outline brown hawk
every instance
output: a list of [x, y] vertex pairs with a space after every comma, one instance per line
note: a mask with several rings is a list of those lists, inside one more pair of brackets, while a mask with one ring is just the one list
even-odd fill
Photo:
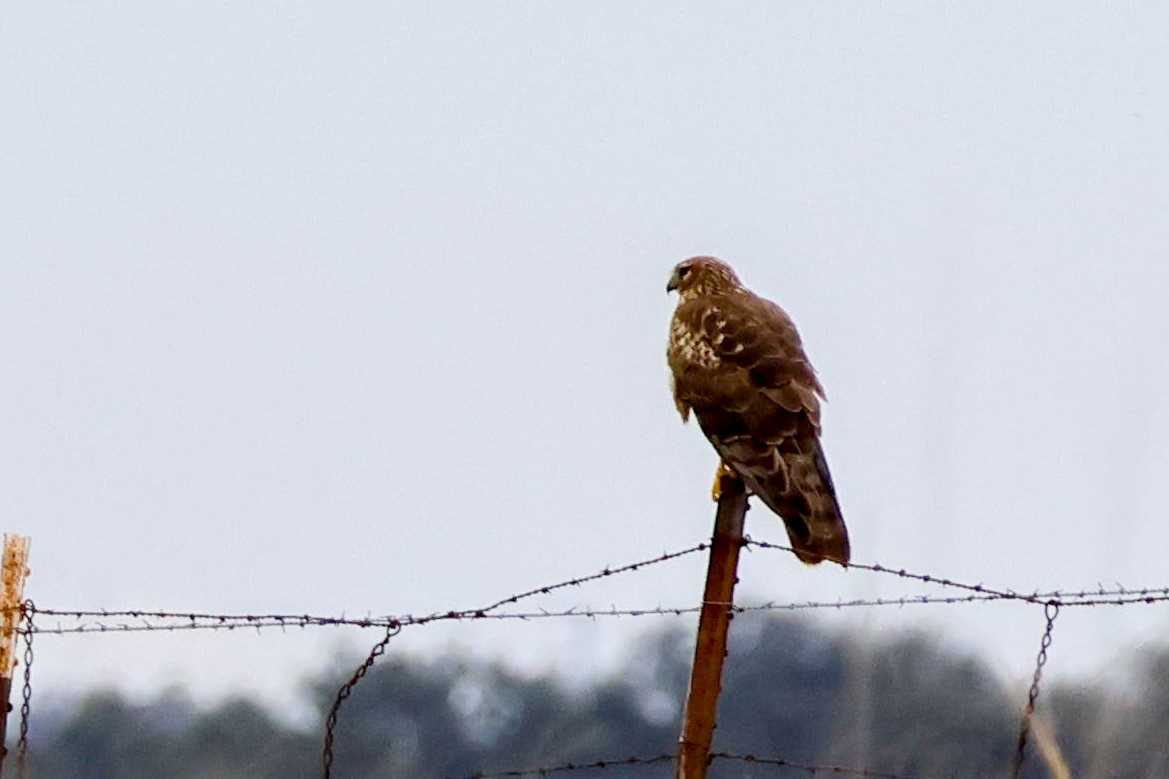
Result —
[[812, 565], [827, 559], [847, 566], [850, 554], [848, 537], [820, 440], [820, 399], [825, 396], [791, 319], [778, 305], [747, 290], [730, 267], [714, 257], [693, 257], [676, 265], [666, 291], [678, 291], [679, 299], [670, 327], [667, 355], [672, 374], [675, 403], [685, 422], [692, 411], [726, 468], [737, 474], [754, 494], [783, 519], [795, 553], [801, 561]]

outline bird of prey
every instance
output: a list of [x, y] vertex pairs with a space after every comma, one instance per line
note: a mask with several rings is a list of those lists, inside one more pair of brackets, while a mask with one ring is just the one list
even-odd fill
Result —
[[850, 554], [848, 536], [820, 440], [820, 400], [825, 396], [791, 319], [778, 305], [749, 291], [727, 264], [714, 257], [693, 257], [676, 265], [666, 290], [678, 292], [678, 303], [671, 322], [667, 350], [675, 403], [685, 423], [692, 412], [722, 461], [715, 481], [716, 496], [723, 469], [729, 469], [784, 522], [795, 554], [807, 565], [829, 560], [847, 566]]

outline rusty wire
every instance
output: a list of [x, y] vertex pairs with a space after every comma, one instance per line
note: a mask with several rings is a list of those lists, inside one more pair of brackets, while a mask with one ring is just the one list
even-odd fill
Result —
[[[1029, 594], [1007, 589], [999, 589], [988, 587], [982, 584], [971, 584], [933, 575], [916, 573], [903, 569], [892, 568], [876, 563], [870, 564], [850, 562], [847, 568], [869, 571], [951, 588], [960, 589], [991, 596], [995, 599], [1018, 600], [1042, 605], [1045, 601], [1038, 593]], [[791, 547], [762, 541], [756, 541], [749, 538], [745, 539], [747, 547], [788, 552], [794, 551]]]
[[[385, 629], [386, 635], [340, 689], [328, 717], [323, 752], [324, 776], [329, 778], [333, 759], [332, 751], [339, 708], [386, 648], [391, 637], [405, 627], [443, 621], [486, 620], [526, 620], [577, 617], [595, 618], [695, 614], [701, 606], [597, 609], [575, 607], [558, 611], [500, 611], [503, 607], [544, 594], [613, 576], [632, 572], [708, 549], [704, 542], [685, 549], [513, 594], [482, 607], [417, 615], [413, 614], [359, 617], [300, 614], [226, 614], [133, 609], [123, 610], [84, 610], [38, 609], [26, 601], [26, 665], [21, 737], [22, 756], [27, 746], [27, 718], [30, 695], [29, 672], [33, 634], [119, 633], [160, 631], [256, 629], [330, 626]], [[1148, 604], [1169, 602], [1169, 587], [1132, 589], [1121, 586], [1091, 590], [1058, 590], [1028, 593], [962, 582], [947, 578], [874, 564], [852, 563], [851, 568], [966, 592], [961, 595], [921, 594], [890, 598], [765, 603], [749, 606], [726, 605], [737, 613], [769, 611], [1012, 601], [1044, 606], [1048, 618], [1021, 728], [1016, 758], [1015, 776], [1021, 764], [1056, 614], [1061, 607]], [[881, 779], [914, 779], [865, 769], [836, 766], [807, 766], [782, 759], [717, 753], [711, 758], [734, 760], [821, 773], [844, 774]], [[659, 756], [652, 758], [573, 764], [491, 774], [475, 774], [472, 778], [542, 775], [553, 772], [657, 763], [671, 756]], [[788, 546], [747, 539], [746, 547], [791, 552]], [[80, 623], [50, 626], [31, 620], [34, 612], [40, 617], [55, 617]]]
[[[638, 608], [606, 608], [572, 607], [560, 610], [489, 613], [450, 612], [436, 617], [408, 615], [371, 617], [276, 614], [202, 614], [159, 611], [72, 611], [49, 609], [38, 611], [40, 615], [87, 621], [81, 624], [49, 626], [37, 625], [33, 632], [54, 635], [112, 633], [203, 631], [220, 631], [304, 628], [321, 626], [371, 628], [384, 628], [390, 625], [410, 626], [443, 620], [473, 621], [484, 620], [507, 621], [511, 620], [528, 621], [541, 619], [664, 616], [679, 616], [697, 613], [701, 606], [658, 606]], [[927, 595], [908, 595], [892, 598], [855, 599], [826, 601], [771, 602], [746, 606], [726, 604], [737, 613], [774, 611], [835, 610], [868, 607], [899, 607], [936, 604], [947, 605], [1016, 600], [1028, 603], [1057, 603], [1060, 607], [1136, 605], [1169, 602], [1169, 588], [1147, 588], [1138, 590], [1052, 591], [1019, 597], [988, 593], [953, 596]], [[110, 619], [133, 620], [111, 623]]]
[[[615, 568], [607, 567], [598, 573], [519, 593], [493, 603], [483, 608], [459, 612], [449, 612], [414, 619], [408, 624], [420, 624], [441, 619], [455, 619], [483, 617], [498, 608], [540, 594], [546, 594], [555, 590], [571, 586], [575, 586], [609, 576], [638, 570], [649, 565], [660, 563], [705, 549], [707, 544], [700, 544], [679, 552], [666, 553], [658, 557]], [[375, 644], [367, 657], [346, 683], [339, 688], [327, 718], [322, 753], [323, 779], [330, 779], [334, 760], [334, 743], [339, 709], [361, 680], [384, 652], [392, 637], [398, 634], [407, 622], [401, 619], [392, 619], [385, 624], [386, 632], [382, 640]]]
[[[892, 773], [863, 768], [835, 765], [816, 765], [775, 757], [763, 757], [750, 754], [741, 754], [726, 752], [711, 752], [710, 760], [733, 761], [798, 771], [814, 777], [825, 775], [862, 777], [866, 779], [931, 779], [923, 776]], [[586, 763], [568, 762], [562, 764], [496, 772], [479, 772], [458, 777], [447, 777], [447, 779], [504, 779], [510, 777], [542, 777], [551, 774], [578, 771], [601, 770], [634, 766], [641, 767], [676, 760], [677, 754], [672, 752], [647, 758], [631, 757], [622, 759], [600, 760]]]
[[643, 758], [634, 756], [620, 759], [600, 760], [584, 763], [569, 762], [552, 766], [543, 766], [525, 769], [518, 769], [496, 772], [478, 772], [461, 777], [450, 777], [446, 779], [501, 779], [508, 777], [545, 776], [549, 774], [576, 771], [599, 770], [631, 766], [646, 766], [674, 760], [677, 754], [670, 752], [647, 758]]
[[31, 673], [34, 656], [33, 649], [35, 603], [29, 598], [22, 605], [22, 614], [24, 625], [21, 631], [24, 640], [22, 701], [20, 709], [20, 727], [19, 725], [17, 776], [21, 779], [27, 775], [28, 736], [32, 694]]
[[[386, 648], [391, 638], [405, 627], [443, 621], [484, 620], [526, 620], [577, 617], [621, 617], [693, 614], [701, 606], [597, 609], [576, 607], [558, 611], [500, 611], [503, 607], [544, 594], [649, 567], [708, 549], [704, 542], [685, 549], [513, 594], [483, 607], [418, 615], [348, 617], [301, 614], [226, 614], [133, 609], [123, 610], [36, 609], [31, 600], [24, 603], [25, 672], [20, 743], [22, 759], [27, 748], [28, 713], [31, 696], [30, 677], [33, 633], [64, 634], [196, 630], [223, 630], [334, 626], [383, 629], [387, 632], [339, 691], [328, 716], [322, 757], [325, 777], [330, 777], [338, 710]], [[1062, 607], [1148, 604], [1169, 602], [1169, 587], [1133, 589], [1120, 586], [1090, 590], [1058, 590], [1029, 593], [991, 587], [874, 564], [853, 563], [848, 567], [964, 592], [960, 595], [923, 594], [889, 598], [767, 603], [749, 606], [726, 605], [737, 613], [778, 610], [825, 609], [1012, 601], [1044, 606], [1047, 621], [1020, 731], [1014, 766], [1016, 778], [1022, 762], [1056, 616]], [[849, 775], [879, 779], [924, 779], [857, 768], [807, 765], [783, 759], [713, 752], [712, 759], [739, 761], [818, 774]], [[658, 763], [675, 757], [671, 754], [647, 758], [626, 758], [493, 773], [476, 773], [465, 779], [543, 775], [550, 773]], [[746, 547], [791, 552], [789, 546], [746, 539]], [[81, 623], [51, 626], [43, 625], [43, 616]]]
[[492, 611], [503, 606], [538, 595], [548, 594], [555, 590], [579, 585], [622, 573], [637, 571], [649, 566], [666, 562], [706, 550], [710, 545], [704, 542], [679, 551], [665, 553], [657, 557], [620, 566], [615, 568], [607, 567], [596, 573], [550, 585], [539, 587], [501, 599], [484, 608], [473, 610], [476, 615]]
[[1027, 701], [1021, 723], [1012, 768], [1012, 779], [1018, 779], [1025, 757], [1025, 750], [1040, 689], [1041, 676], [1048, 659], [1048, 650], [1051, 644], [1054, 622], [1059, 613], [1060, 607], [1055, 601], [1045, 604], [1044, 610], [1046, 625], [1042, 637]]
[[[650, 566], [674, 560], [707, 549], [709, 544], [701, 543], [684, 549], [616, 567], [606, 567], [598, 572], [517, 593], [482, 607], [428, 614], [355, 618], [344, 616], [319, 616], [304, 614], [225, 614], [136, 609], [122, 610], [84, 610], [40, 609], [39, 614], [77, 620], [98, 620], [88, 625], [50, 628], [38, 627], [38, 632], [54, 634], [108, 632], [135, 632], [155, 630], [171, 631], [193, 629], [228, 630], [247, 628], [330, 626], [377, 627], [403, 627], [437, 622], [497, 618], [494, 612], [503, 606], [569, 587], [578, 586], [607, 577], [638, 571]], [[102, 621], [110, 619], [138, 620], [136, 624], [125, 623], [110, 625]], [[152, 624], [150, 620], [164, 621], [168, 624]]]
[[[87, 633], [121, 633], [163, 631], [308, 628], [318, 626], [370, 628], [420, 625], [438, 621], [519, 620], [578, 617], [628, 617], [696, 614], [700, 606], [691, 606], [597, 609], [577, 606], [562, 610], [516, 611], [498, 612], [498, 608], [541, 594], [613, 575], [634, 571], [704, 549], [704, 544], [666, 555], [516, 594], [482, 608], [458, 610], [422, 615], [410, 614], [360, 617], [300, 614], [239, 614], [137, 610], [84, 610], [38, 609], [38, 615], [73, 621], [80, 624], [35, 625], [34, 632], [57, 635]], [[772, 602], [749, 606], [727, 605], [738, 613], [757, 611], [777, 611], [971, 603], [1008, 600], [1037, 605], [1055, 603], [1061, 607], [1116, 606], [1169, 602], [1169, 587], [1131, 589], [1120, 586], [1090, 590], [1059, 590], [1023, 593], [958, 582], [950, 579], [888, 568], [878, 565], [854, 564], [850, 567], [967, 591], [967, 595], [905, 595], [901, 597], [826, 601]], [[788, 551], [788, 547], [749, 540], [751, 547]]]
[[333, 750], [338, 714], [343, 703], [352, 693], [354, 689], [375, 663], [377, 658], [383, 654], [391, 639], [400, 632], [401, 626], [390, 625], [386, 627], [385, 635], [371, 650], [364, 662], [358, 667], [350, 678], [339, 688], [327, 717], [322, 753], [323, 779], [330, 779], [334, 760]]
[[819, 765], [807, 764], [776, 757], [761, 757], [750, 754], [740, 754], [724, 752], [713, 752], [710, 756], [712, 760], [727, 760], [759, 765], [764, 765], [801, 771], [812, 776], [825, 775], [839, 776], [844, 775], [862, 777], [870, 779], [929, 779], [931, 778], [918, 775], [909, 775], [879, 771], [865, 768], [834, 765]]

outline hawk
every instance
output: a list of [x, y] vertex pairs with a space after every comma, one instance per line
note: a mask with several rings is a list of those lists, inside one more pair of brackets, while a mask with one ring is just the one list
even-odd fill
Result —
[[715, 485], [726, 469], [740, 477], [749, 489], [783, 520], [795, 554], [803, 563], [816, 564], [826, 559], [847, 566], [850, 554], [848, 536], [819, 437], [822, 388], [805, 353], [793, 321], [778, 305], [749, 291], [728, 265], [713, 257], [693, 257], [676, 265], [666, 290], [678, 292], [678, 303], [671, 322], [667, 351], [675, 403], [685, 423], [692, 412], [722, 461]]

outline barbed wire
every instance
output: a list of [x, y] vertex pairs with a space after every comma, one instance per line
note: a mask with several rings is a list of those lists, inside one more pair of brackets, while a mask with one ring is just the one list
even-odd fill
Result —
[[[318, 626], [376, 628], [416, 626], [441, 621], [486, 620], [528, 620], [577, 617], [629, 617], [694, 614], [702, 607], [694, 605], [596, 609], [591, 607], [517, 612], [498, 612], [503, 606], [604, 578], [638, 571], [708, 549], [704, 543], [676, 551], [510, 595], [483, 607], [418, 615], [408, 614], [359, 617], [284, 613], [246, 614], [133, 609], [109, 610], [34, 609], [39, 617], [53, 617], [82, 624], [47, 625], [40, 621], [32, 630], [44, 634], [121, 633], [198, 630], [219, 631], [303, 628]], [[1055, 604], [1064, 607], [1152, 604], [1169, 601], [1169, 587], [1131, 589], [1120, 586], [1090, 590], [1061, 590], [1024, 592], [956, 581], [949, 578], [892, 568], [878, 564], [853, 563], [848, 567], [941, 587], [964, 590], [968, 595], [950, 596], [926, 594], [884, 598], [769, 603], [751, 606], [726, 605], [739, 613], [754, 611], [781, 611], [969, 603], [1007, 600], [1039, 605]], [[793, 551], [787, 546], [746, 538], [746, 547], [786, 552]]]
[[[694, 614], [701, 610], [701, 604], [680, 607], [616, 608], [573, 607], [561, 610], [507, 611], [504, 607], [559, 590], [638, 571], [709, 549], [707, 542], [616, 567], [608, 566], [594, 573], [522, 591], [480, 607], [416, 615], [410, 614], [358, 617], [303, 614], [241, 614], [134, 609], [77, 610], [38, 608], [29, 600], [22, 605], [28, 649], [34, 634], [78, 634], [200, 630], [281, 629], [327, 626], [383, 629], [387, 632], [337, 694], [327, 720], [323, 753], [324, 777], [330, 776], [337, 711], [385, 649], [390, 639], [406, 627], [449, 621], [624, 617]], [[1044, 606], [1047, 622], [1021, 725], [1014, 769], [1017, 775], [1022, 760], [1056, 615], [1061, 608], [1087, 606], [1120, 606], [1169, 602], [1169, 586], [1132, 589], [1119, 585], [1090, 589], [1023, 592], [884, 566], [878, 563], [850, 563], [849, 568], [959, 591], [965, 594], [910, 594], [899, 597], [821, 601], [772, 602], [743, 606], [722, 603], [735, 613], [994, 602], [1011, 601]], [[859, 768], [803, 764], [784, 759], [712, 752], [711, 759], [732, 760], [803, 771], [814, 776], [821, 774], [848, 775], [878, 779], [926, 779]], [[636, 757], [471, 775], [465, 779], [542, 775], [558, 772], [653, 764], [675, 758], [673, 753], [647, 758]], [[791, 547], [746, 538], [744, 547], [791, 553]], [[28, 678], [23, 723], [27, 729]], [[46, 624], [45, 617], [58, 619], [57, 625]]]
[[[987, 586], [981, 583], [971, 584], [957, 581], [950, 578], [912, 572], [905, 569], [896, 569], [876, 563], [871, 564], [851, 562], [846, 566], [851, 569], [868, 571], [950, 588], [954, 588], [994, 596], [994, 599], [1009, 600], [1019, 600], [1044, 606], [1046, 600], [1038, 593], [1029, 594], [1009, 589], [998, 589]], [[744, 538], [746, 548], [755, 548], [787, 552], [795, 552], [790, 546], [762, 541], [755, 541], [748, 536]]]
[[[32, 630], [37, 633], [57, 635], [102, 633], [169, 632], [196, 630], [215, 631], [282, 629], [322, 626], [370, 628], [417, 625], [443, 620], [473, 621], [477, 620], [526, 621], [545, 619], [662, 616], [681, 616], [700, 612], [701, 606], [655, 606], [636, 608], [607, 608], [573, 607], [559, 610], [489, 613], [452, 612], [438, 617], [408, 615], [369, 617], [279, 614], [225, 614], [130, 610], [124, 611], [75, 611], [55, 609], [37, 609], [37, 616], [90, 621], [84, 624], [50, 626], [38, 623]], [[1014, 600], [1037, 605], [1055, 604], [1063, 608], [1086, 606], [1115, 606], [1169, 602], [1169, 588], [1132, 589], [1118, 588], [1096, 590], [1035, 592], [1022, 598], [994, 593], [974, 593], [960, 596], [906, 595], [900, 597], [822, 601], [770, 602], [752, 605], [724, 604], [736, 613], [776, 611], [829, 610], [875, 607], [902, 607], [918, 605], [949, 605]], [[108, 619], [133, 619], [137, 622], [108, 623]]]
[[601, 770], [612, 768], [632, 766], [646, 766], [674, 760], [676, 753], [670, 752], [647, 758], [643, 758], [634, 756], [622, 759], [600, 760], [582, 763], [570, 762], [552, 766], [544, 766], [526, 769], [518, 769], [496, 772], [476, 772], [472, 774], [460, 777], [450, 777], [446, 779], [501, 779], [508, 777], [545, 776], [549, 774], [576, 771]]
[[[824, 775], [862, 777], [866, 779], [931, 779], [924, 776], [893, 773], [858, 767], [835, 765], [816, 765], [775, 757], [766, 757], [726, 752], [711, 752], [711, 760], [734, 761], [757, 765], [796, 770], [814, 777]], [[634, 766], [642, 767], [675, 760], [677, 756], [673, 751], [647, 758], [631, 757], [621, 759], [601, 760], [583, 763], [569, 762], [557, 765], [493, 772], [480, 772], [446, 779], [504, 779], [513, 777], [546, 776], [550, 774], [583, 771], [601, 770]]]
[[[482, 607], [426, 614], [355, 618], [344, 616], [317, 616], [306, 614], [225, 614], [138, 609], [112, 610], [107, 609], [91, 610], [37, 609], [39, 615], [80, 620], [85, 619], [133, 619], [145, 621], [136, 625], [106, 625], [102, 623], [86, 626], [48, 628], [38, 625], [38, 632], [57, 634], [92, 632], [137, 632], [145, 630], [216, 629], [230, 630], [245, 627], [306, 627], [320, 625], [366, 627], [404, 627], [442, 621], [456, 621], [486, 618], [501, 607], [540, 595], [617, 575], [634, 572], [705, 550], [710, 546], [705, 542], [683, 549], [616, 567], [607, 566], [598, 572], [519, 592]], [[170, 624], [153, 626], [145, 620], [170, 620]]]
[[726, 760], [798, 770], [813, 776], [825, 774], [837, 776], [844, 775], [863, 777], [870, 779], [930, 779], [930, 777], [893, 773], [858, 767], [835, 765], [817, 765], [802, 763], [781, 758], [756, 756], [751, 754], [740, 754], [724, 752], [712, 752], [710, 756], [712, 760]]

